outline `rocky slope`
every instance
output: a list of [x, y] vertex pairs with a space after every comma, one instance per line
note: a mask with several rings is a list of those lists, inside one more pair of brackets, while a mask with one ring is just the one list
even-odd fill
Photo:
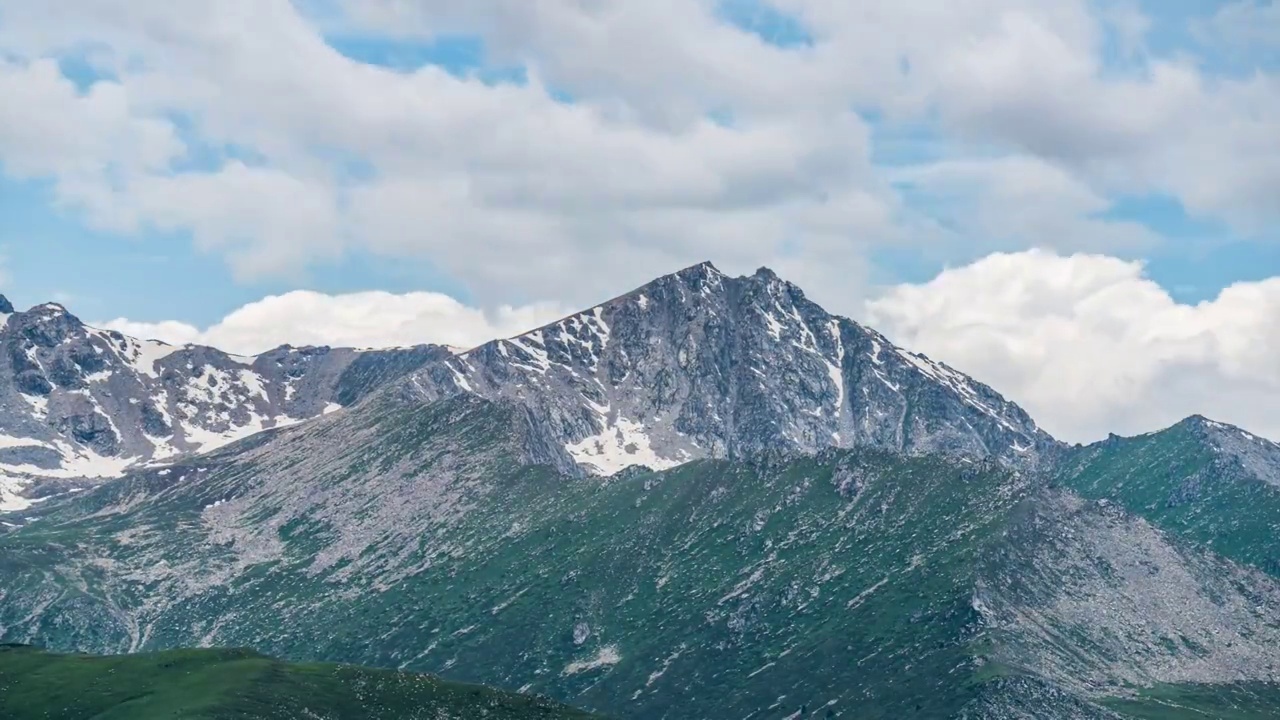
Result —
[[243, 646], [302, 660], [334, 660], [438, 673], [450, 678], [545, 694], [620, 718], [868, 718], [1161, 717], [1162, 699], [1187, 695], [1250, 699], [1239, 717], [1269, 717], [1280, 703], [1280, 579], [1209, 550], [1109, 501], [1090, 500], [998, 464], [864, 449], [695, 461], [664, 472], [638, 470], [601, 481], [519, 464], [530, 440], [521, 408], [461, 395], [422, 409], [411, 396], [378, 396], [351, 409], [207, 456], [139, 473], [72, 499], [43, 506], [41, 518], [0, 537], [0, 639], [110, 652], [196, 645]]
[[44, 304], [21, 313], [0, 296], [0, 511], [23, 508], [41, 497], [84, 485], [74, 480], [117, 477], [130, 467], [212, 449], [266, 429], [289, 425], [333, 411], [449, 352], [434, 346], [367, 352], [346, 349], [281, 347], [254, 357], [240, 357], [202, 346], [173, 346], [88, 327], [59, 304]]
[[1012, 466], [1033, 469], [1059, 448], [1023, 411], [990, 388], [949, 367], [897, 347], [875, 331], [828, 313], [807, 299], [801, 290], [764, 268], [749, 277], [730, 278], [706, 262], [659, 279], [628, 294], [518, 337], [496, 341], [425, 367], [415, 375], [415, 388], [426, 402], [461, 393], [517, 403], [535, 418], [541, 447], [533, 459], [572, 474], [581, 469], [604, 476], [634, 465], [665, 469], [693, 459], [735, 457], [770, 450], [810, 453], [829, 447], [873, 446], [911, 453], [932, 452], [997, 459]]

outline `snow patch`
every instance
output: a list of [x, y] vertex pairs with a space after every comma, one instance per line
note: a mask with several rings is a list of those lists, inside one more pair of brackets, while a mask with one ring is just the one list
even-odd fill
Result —
[[240, 381], [250, 395], [259, 397], [265, 401], [269, 400], [268, 395], [263, 383], [263, 378], [257, 373], [248, 369], [243, 369], [238, 372]]
[[0, 471], [0, 513], [19, 511], [24, 510], [35, 504], [36, 500], [29, 499], [19, 495], [30, 483], [29, 479], [11, 476]]
[[[673, 459], [660, 457], [653, 448], [649, 436], [645, 433], [643, 424], [619, 417], [613, 425], [605, 424], [604, 429], [575, 443], [567, 443], [564, 448], [578, 463], [586, 465], [597, 475], [612, 475], [628, 467], [641, 464], [657, 470], [667, 469], [680, 465], [689, 458]], [[608, 409], [595, 405], [597, 411]]]
[[926, 376], [952, 389], [964, 402], [996, 420], [1001, 425], [1007, 429], [1016, 432], [1017, 430], [1002, 414], [982, 401], [966, 376], [960, 373], [903, 349], [895, 348], [896, 353]]
[[768, 331], [775, 341], [780, 341], [781, 337], [781, 333], [784, 327], [773, 315], [771, 312], [766, 311], [762, 311], [767, 324], [768, 324]]
[[544, 348], [539, 346], [543, 344], [541, 332], [537, 331], [518, 338], [513, 338], [507, 341], [525, 354], [533, 364], [532, 366], [519, 363], [511, 363], [515, 366], [530, 369], [544, 375], [551, 367], [551, 362], [547, 353]]
[[0, 435], [0, 448], [33, 447], [43, 447], [48, 448], [52, 446], [45, 442], [30, 438], [24, 438], [2, 435]]
[[127, 338], [127, 355], [125, 359], [132, 367], [140, 373], [153, 378], [159, 378], [159, 374], [156, 369], [156, 363], [181, 349], [182, 348], [153, 340], [136, 340], [132, 338]]
[[48, 414], [48, 399], [44, 397], [28, 395], [24, 393], [18, 393], [32, 408], [32, 413], [38, 418], [45, 419]]
[[455, 384], [462, 390], [469, 393], [474, 393], [474, 391], [464, 374], [451, 364], [446, 365], [452, 372], [454, 376]]
[[837, 391], [836, 408], [837, 416], [843, 407], [845, 395], [845, 387], [843, 369], [845, 353], [838, 320], [832, 319], [829, 328], [836, 345], [837, 353], [837, 361], [833, 363], [829, 361], [826, 362], [829, 375]]
[[600, 649], [595, 657], [589, 660], [573, 662], [566, 666], [562, 675], [572, 675], [618, 664], [622, 658], [616, 646], [611, 645]]
[[269, 429], [281, 428], [297, 424], [304, 421], [284, 415], [273, 419], [266, 418], [256, 413], [252, 413], [247, 423], [238, 426], [234, 425], [223, 431], [214, 431], [187, 423], [183, 423], [181, 427], [185, 441], [192, 445], [196, 453], [206, 453]]

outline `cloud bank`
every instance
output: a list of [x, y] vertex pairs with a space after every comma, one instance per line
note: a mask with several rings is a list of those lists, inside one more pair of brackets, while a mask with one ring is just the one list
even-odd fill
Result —
[[[1155, 231], [1111, 212], [1123, 197], [1167, 197], [1192, 216], [1252, 238], [1280, 223], [1280, 83], [1257, 31], [1275, 24], [1276, 4], [1242, 0], [1204, 17], [1173, 16], [1204, 40], [1167, 49], [1154, 34], [1157, 20], [1125, 0], [967, 0], [917, 4], [888, 0], [599, 0], [594, 2], [302, 0], [79, 0], [73, 4], [0, 1], [0, 156], [9, 175], [52, 181], [58, 202], [96, 227], [126, 234], [176, 232], [230, 265], [243, 279], [286, 276], [357, 253], [426, 259], [488, 306], [544, 297], [576, 305], [707, 257], [733, 272], [780, 266], [829, 304], [865, 293], [870, 259], [878, 250], [904, 248], [953, 263], [1031, 246], [1134, 257], [1164, 241]], [[374, 64], [341, 50], [352, 42], [428, 49], [461, 36], [479, 44], [479, 60], [468, 66]], [[1243, 55], [1232, 73], [1207, 62], [1225, 46]], [[69, 57], [91, 70], [68, 74], [60, 63]]]

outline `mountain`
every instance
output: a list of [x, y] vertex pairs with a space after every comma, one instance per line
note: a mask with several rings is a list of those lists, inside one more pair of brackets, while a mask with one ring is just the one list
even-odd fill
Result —
[[436, 346], [366, 352], [347, 349], [281, 347], [254, 357], [241, 357], [198, 345], [174, 346], [89, 327], [61, 306], [50, 302], [19, 313], [0, 295], [0, 511], [25, 507], [43, 497], [85, 486], [77, 480], [118, 477], [130, 467], [212, 449], [261, 431], [300, 422], [352, 403], [371, 390], [450, 353]]
[[0, 716], [11, 718], [58, 718], [62, 720], [154, 720], [177, 718], [216, 720], [292, 720], [296, 718], [329, 718], [333, 720], [469, 720], [480, 717], [507, 720], [585, 719], [593, 717], [539, 698], [518, 696], [479, 687], [448, 683], [428, 676], [335, 665], [283, 663], [246, 650], [185, 650], [111, 658], [48, 653], [32, 647], [0, 646]]
[[425, 403], [462, 393], [517, 404], [533, 418], [538, 449], [530, 459], [572, 474], [580, 470], [605, 476], [636, 464], [662, 470], [694, 459], [736, 457], [769, 450], [810, 453], [829, 447], [875, 446], [910, 453], [937, 452], [974, 457], [993, 457], [1016, 467], [1033, 468], [1058, 445], [1019, 408], [988, 387], [943, 364], [894, 346], [885, 337], [848, 319], [833, 316], [806, 298], [800, 289], [763, 268], [750, 277], [731, 278], [705, 262], [657, 280], [623, 296], [515, 338], [499, 340], [428, 365], [416, 374], [414, 387]]
[[345, 408], [194, 456], [184, 455], [0, 518], [0, 639], [59, 649], [115, 653], [197, 646], [245, 647], [294, 660], [360, 663], [539, 693], [620, 718], [985, 718], [1274, 718], [1280, 703], [1280, 576], [1270, 564], [1280, 460], [1272, 444], [1199, 417], [1148, 436], [1070, 448], [1053, 440], [1016, 406], [951, 368], [895, 347], [873, 330], [829, 315], [768, 271], [731, 279], [704, 263], [538, 330], [457, 354], [443, 352], [403, 375], [373, 383]]
[[1113, 437], [1066, 454], [1058, 473], [1061, 482], [1085, 496], [1115, 503], [1189, 539], [1213, 548], [1217, 552], [1280, 577], [1280, 445], [1239, 428], [1195, 415], [1170, 428], [1134, 438]]
[[[604, 481], [520, 465], [522, 413], [475, 397], [456, 397], [423, 411], [404, 398], [377, 398], [265, 440], [159, 470], [148, 470], [43, 509], [41, 519], [0, 536], [0, 637], [59, 648], [111, 652], [197, 645], [242, 646], [301, 660], [333, 660], [427, 672], [541, 694], [624, 718], [852, 717], [857, 718], [1154, 718], [1167, 700], [1197, 697], [1211, 717], [1229, 701], [1247, 717], [1272, 717], [1280, 696], [1280, 580], [1187, 541], [1112, 503], [1089, 500], [1000, 465], [864, 449], [695, 462], [665, 471], [634, 471]], [[354, 419], [375, 406], [387, 425]], [[288, 442], [296, 454], [277, 454], [271, 446]]]

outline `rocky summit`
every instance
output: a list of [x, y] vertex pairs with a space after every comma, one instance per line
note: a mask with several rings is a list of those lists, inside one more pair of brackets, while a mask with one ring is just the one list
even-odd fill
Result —
[[520, 405], [533, 417], [538, 450], [529, 458], [564, 471], [609, 475], [635, 464], [663, 470], [694, 459], [739, 457], [766, 451], [810, 453], [826, 448], [877, 447], [908, 453], [937, 452], [974, 458], [989, 457], [1016, 467], [1033, 468], [1057, 445], [1019, 408], [990, 388], [945, 365], [897, 347], [877, 332], [822, 310], [794, 286], [765, 268], [748, 277], [731, 278], [705, 262], [660, 279], [616, 299], [518, 337], [496, 341], [427, 366], [415, 376], [414, 387], [426, 403], [461, 393]]
[[[1280, 445], [1198, 416], [1158, 432], [1075, 447], [1056, 442], [1012, 402], [953, 368], [902, 349], [875, 331], [827, 313], [768, 270], [735, 279], [703, 263], [532, 332], [462, 352], [430, 347], [384, 354], [312, 350], [314, 369], [276, 375], [271, 364], [303, 350], [199, 364], [185, 347], [155, 360], [99, 346], [138, 347], [142, 342], [89, 329], [49, 306], [10, 316], [4, 340], [22, 348], [28, 325], [44, 317], [70, 338], [22, 352], [50, 387], [16, 379], [7, 407], [28, 424], [8, 437], [112, 457], [139, 456], [120, 476], [0, 516], [0, 641], [36, 644], [55, 650], [117, 653], [201, 646], [246, 648], [291, 660], [356, 663], [533, 693], [620, 719], [974, 718], [1271, 718], [1280, 707]], [[164, 441], [117, 452], [59, 429], [55, 398], [94, 398], [121, 438], [139, 429], [142, 415], [117, 415], [99, 381], [54, 372], [83, 343], [118, 372], [140, 373], [174, 419], [173, 397], [212, 367], [249, 370], [262, 380], [255, 417], [303, 419], [217, 447], [182, 445], [188, 427]], [[46, 415], [33, 415], [32, 398], [47, 398]]]

